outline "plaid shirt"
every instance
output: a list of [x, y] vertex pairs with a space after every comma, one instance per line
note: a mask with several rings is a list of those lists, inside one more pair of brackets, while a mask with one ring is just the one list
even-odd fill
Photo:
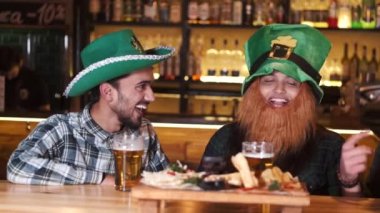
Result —
[[[7, 179], [12, 182], [26, 184], [97, 184], [101, 183], [106, 174], [114, 174], [115, 170], [113, 153], [110, 149], [110, 141], [112, 138], [112, 134], [102, 129], [90, 116], [90, 110], [91, 104], [88, 104], [82, 112], [76, 113], [60, 114], [54, 115], [38, 125], [28, 137], [21, 142], [8, 161], [7, 170]], [[144, 147], [145, 149], [143, 159], [144, 170], [151, 171], [159, 171], [165, 169], [168, 164], [167, 158], [162, 151], [157, 137], [149, 120], [143, 119], [140, 130], [144, 138]]]

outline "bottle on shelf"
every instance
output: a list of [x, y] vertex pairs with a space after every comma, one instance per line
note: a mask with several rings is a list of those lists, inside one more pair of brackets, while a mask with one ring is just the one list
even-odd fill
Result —
[[351, 20], [352, 22], [351, 11], [351, 5], [349, 1], [347, 0], [341, 0], [338, 5], [338, 28], [351, 28], [352, 25]]
[[350, 61], [348, 55], [348, 43], [346, 42], [345, 41], [344, 46], [343, 56], [341, 60], [342, 70], [342, 83], [344, 86], [344, 84], [351, 79], [350, 66]]
[[380, 0], [377, 0], [376, 3], [376, 18], [377, 16], [376, 23], [376, 28], [380, 29]]
[[124, 11], [123, 6], [123, 0], [114, 0], [113, 3], [113, 14], [112, 21], [118, 22], [122, 21], [123, 15], [124, 14], [123, 9]]
[[351, 28], [356, 29], [360, 29], [362, 28], [361, 21], [361, 10], [362, 12], [361, 5], [357, 3], [355, 4], [353, 4], [351, 9], [352, 9], [351, 17], [352, 19], [351, 24]]
[[243, 21], [243, 5], [242, 0], [234, 0], [232, 4], [232, 23], [235, 25], [242, 25]]
[[375, 82], [378, 77], [377, 75], [378, 73], [378, 64], [377, 59], [376, 48], [373, 48], [372, 51], [372, 55], [371, 59], [368, 64], [368, 82], [370, 83]]
[[220, 22], [220, 12], [221, 14], [220, 7], [220, 2], [215, 0], [211, 0], [213, 1], [210, 1], [210, 24], [219, 24]]
[[177, 23], [181, 22], [181, 1], [179, 0], [172, 0], [170, 6], [170, 22], [173, 23]]
[[337, 14], [338, 4], [337, 0], [331, 0], [329, 7], [328, 24], [328, 28], [337, 28], [338, 26], [338, 16]]
[[123, 20], [127, 22], [133, 22], [134, 20], [133, 15], [134, 17], [133, 13], [134, 13], [133, 7], [133, 3], [132, 0], [124, 0], [124, 7]]
[[362, 51], [362, 56], [360, 60], [359, 61], [359, 67], [360, 83], [368, 83], [369, 78], [368, 73], [368, 66], [367, 51], [367, 47], [368, 46], [364, 45]]
[[95, 21], [99, 21], [99, 20], [98, 16], [101, 10], [101, 5], [100, 0], [90, 0], [89, 3], [89, 11], [91, 14], [92, 20]]
[[351, 81], [355, 83], [358, 83], [359, 77], [359, 62], [360, 60], [358, 54], [358, 45], [356, 42], [354, 45], [354, 52], [351, 58], [350, 59], [350, 73]]
[[210, 4], [209, 0], [201, 0], [198, 6], [198, 19], [199, 19], [198, 23], [201, 24], [210, 24]]
[[276, 15], [276, 22], [279, 23], [284, 23], [285, 21], [285, 10], [283, 4], [280, 2], [277, 8]]
[[363, 0], [362, 3], [362, 7], [361, 22], [362, 28], [367, 29], [372, 29], [376, 27], [376, 13], [375, 8], [376, 10], [375, 1], [376, 0]]
[[104, 12], [104, 16], [103, 21], [108, 22], [110, 22], [112, 19], [112, 1], [110, 0], [104, 0], [103, 4]]
[[202, 64], [203, 68], [202, 71], [202, 75], [213, 76], [217, 75], [216, 74], [216, 70], [218, 69], [217, 63], [218, 65], [218, 57], [219, 51], [216, 49], [215, 44], [215, 40], [216, 39], [212, 38], [210, 40], [210, 45], [208, 49], [206, 51], [205, 57]]
[[232, 66], [231, 71], [231, 76], [232, 76], [236, 77], [241, 75], [241, 71], [244, 64], [244, 55], [242, 51], [240, 49], [239, 40], [237, 39], [235, 39], [234, 43], [234, 47], [231, 52], [231, 57], [232, 63], [231, 61]]
[[0, 74], [0, 112], [4, 112], [5, 108], [5, 77], [1, 72]]
[[221, 11], [221, 16], [220, 20], [221, 24], [223, 24], [228, 25], [232, 23], [232, 0], [223, 0]]
[[244, 7], [245, 8], [244, 11], [243, 21], [244, 25], [249, 26], [251, 26], [253, 21], [253, 0], [246, 0]]
[[266, 24], [264, 20], [264, 12], [263, 3], [261, 2], [256, 2], [255, 6], [254, 19], [252, 25], [255, 26], [262, 26]]
[[231, 61], [231, 52], [228, 48], [228, 41], [229, 40], [225, 39], [223, 41], [223, 47], [220, 49], [219, 54], [219, 62], [221, 66], [219, 73], [220, 76], [228, 76], [230, 71]]
[[198, 2], [195, 0], [189, 0], [188, 5], [188, 23], [191, 24], [197, 24], [198, 22]]
[[158, 1], [159, 3], [159, 18], [160, 22], [165, 23], [169, 22], [169, 4], [168, 0], [162, 0]]

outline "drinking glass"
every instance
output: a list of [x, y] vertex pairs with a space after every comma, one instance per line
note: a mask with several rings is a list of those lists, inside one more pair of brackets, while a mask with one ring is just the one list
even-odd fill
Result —
[[121, 191], [130, 191], [131, 188], [138, 183], [141, 177], [142, 165], [142, 158], [144, 151], [144, 144], [142, 136], [138, 134], [128, 134], [125, 132], [114, 134], [112, 142], [112, 148], [114, 156], [115, 162], [115, 189]]
[[251, 170], [255, 171], [255, 175], [256, 177], [260, 177], [261, 173], [267, 168], [268, 168], [272, 167], [274, 154], [273, 145], [271, 142], [263, 141], [245, 141], [242, 145], [242, 152], [244, 156], [245, 156], [247, 160]]

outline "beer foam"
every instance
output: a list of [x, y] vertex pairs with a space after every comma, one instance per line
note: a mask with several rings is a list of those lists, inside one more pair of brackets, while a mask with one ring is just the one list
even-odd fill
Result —
[[244, 156], [248, 158], [256, 158], [261, 159], [272, 158], [274, 157], [274, 153], [243, 153]]
[[137, 143], [139, 144], [126, 144], [128, 145], [122, 144], [115, 145], [111, 148], [114, 150], [129, 151], [139, 151], [144, 149], [144, 147], [142, 143]]

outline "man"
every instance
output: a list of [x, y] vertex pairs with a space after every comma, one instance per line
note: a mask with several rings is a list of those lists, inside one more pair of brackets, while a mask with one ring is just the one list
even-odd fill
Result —
[[13, 47], [9, 46], [0, 46], [0, 74], [3, 73], [6, 79], [5, 86], [5, 108], [8, 112], [13, 111], [25, 111], [46, 112], [50, 111], [49, 95], [47, 86], [41, 77], [37, 75], [38, 74], [24, 65], [24, 60], [20, 51]]
[[13, 183], [34, 184], [85, 184], [114, 183], [113, 175], [115, 171], [113, 155], [110, 149], [110, 142], [113, 133], [124, 130], [132, 132], [140, 131], [144, 138], [145, 151], [143, 158], [144, 170], [153, 171], [163, 170], [168, 164], [167, 158], [162, 151], [156, 135], [149, 121], [143, 117], [148, 105], [155, 99], [151, 86], [153, 79], [152, 65], [160, 62], [173, 55], [174, 50], [167, 47], [160, 47], [144, 51], [142, 47], [131, 30], [125, 30], [105, 35], [92, 42], [80, 53], [85, 68], [72, 80], [65, 90], [64, 95], [70, 97], [81, 95], [93, 88], [100, 95], [97, 101], [87, 104], [81, 112], [62, 115], [53, 115], [37, 126], [35, 130], [22, 142], [9, 159], [7, 170], [7, 179]]
[[[262, 27], [245, 43], [245, 53], [249, 74], [244, 83], [242, 89], [243, 97], [240, 105], [236, 122], [224, 126], [216, 132], [205, 149], [204, 156], [221, 156], [227, 159], [241, 151], [243, 141], [273, 141], [275, 154], [274, 165], [299, 177], [302, 182], [306, 183], [307, 188], [311, 194], [329, 195], [356, 194], [360, 192], [360, 187], [358, 183], [358, 174], [365, 169], [366, 155], [371, 151], [365, 147], [355, 148], [357, 141], [366, 136], [366, 133], [356, 135], [348, 140], [343, 147], [344, 155], [340, 156], [344, 139], [337, 134], [317, 125], [316, 112], [316, 107], [323, 97], [323, 92], [319, 85], [320, 76], [319, 72], [330, 50], [330, 42], [316, 29], [303, 25], [274, 24]], [[233, 166], [229, 163], [225, 172], [230, 172], [234, 170]], [[359, 157], [358, 153], [365, 153]]]

